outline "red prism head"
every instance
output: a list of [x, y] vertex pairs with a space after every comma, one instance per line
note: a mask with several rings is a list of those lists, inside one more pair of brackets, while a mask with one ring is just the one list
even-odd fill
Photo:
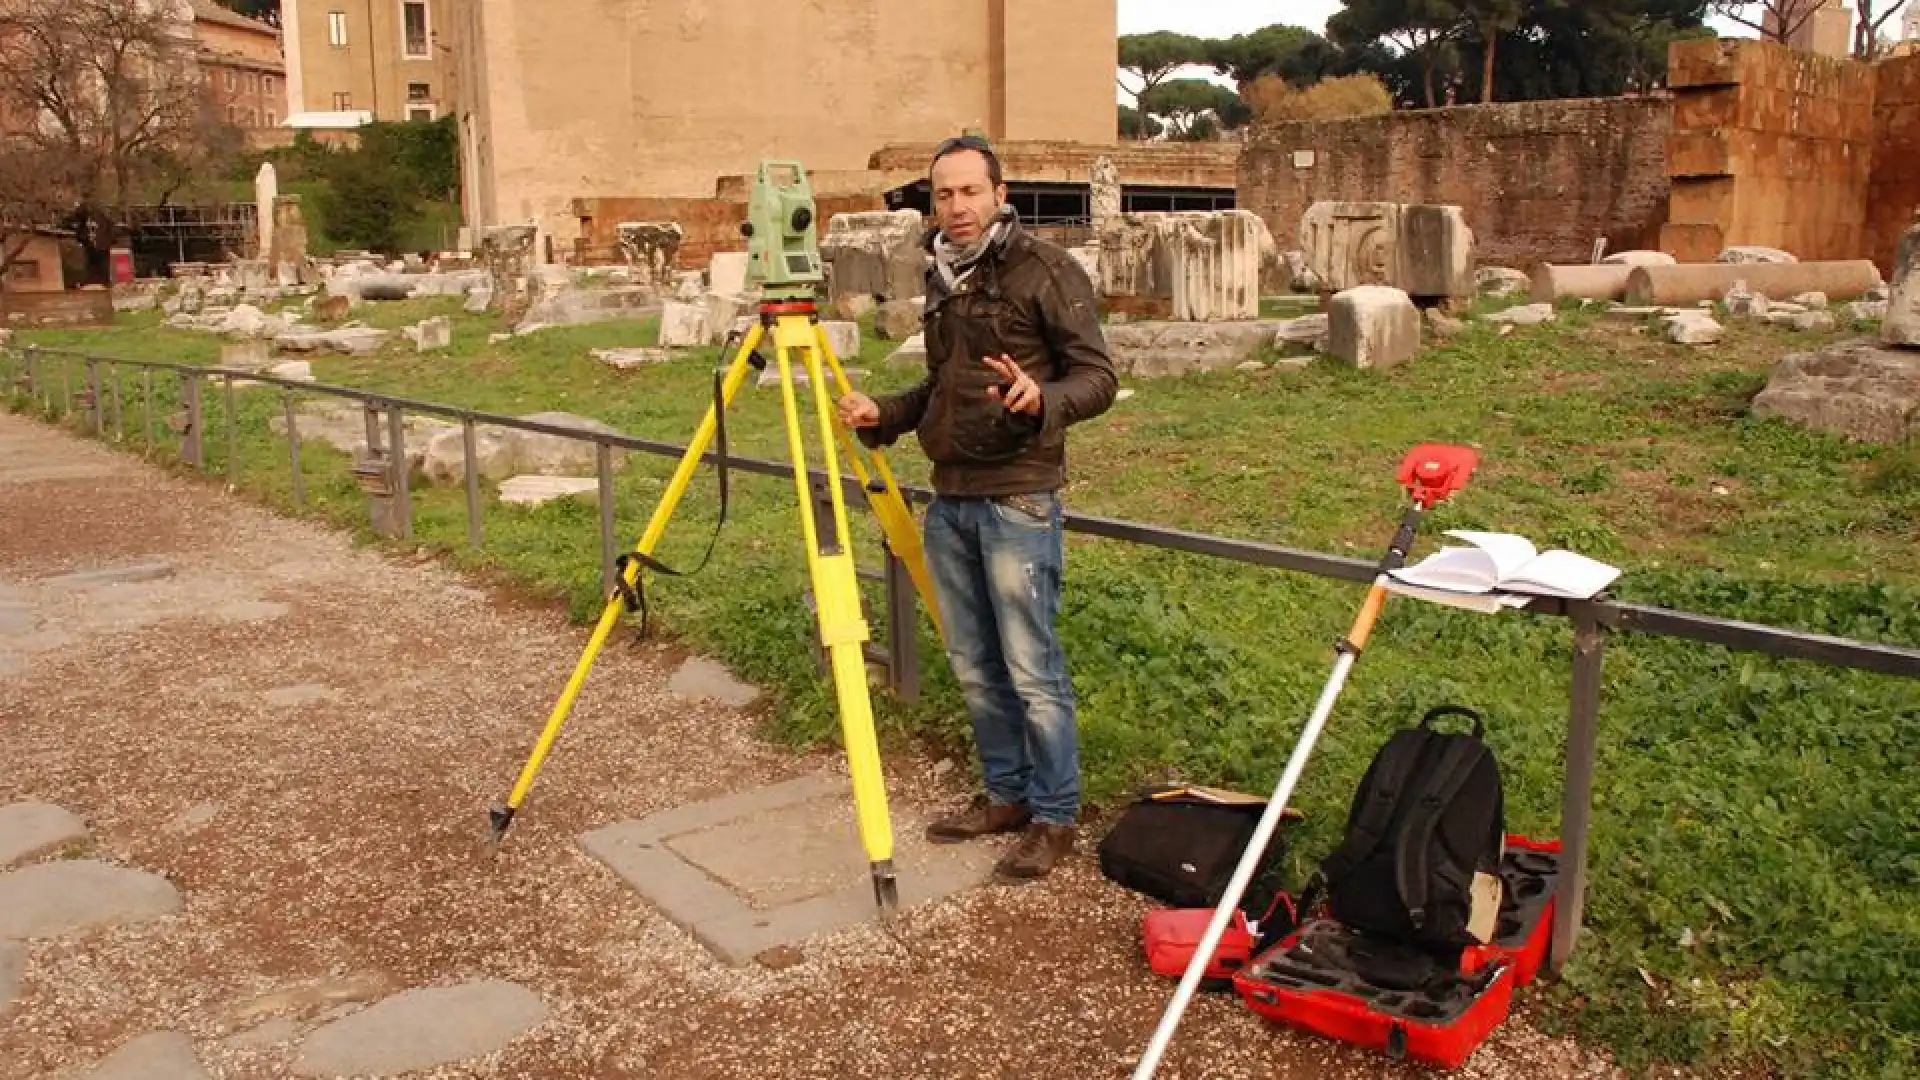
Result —
[[1398, 473], [1399, 482], [1423, 509], [1429, 509], [1464, 487], [1477, 466], [1477, 453], [1470, 448], [1448, 444], [1428, 443], [1414, 447], [1401, 463]]

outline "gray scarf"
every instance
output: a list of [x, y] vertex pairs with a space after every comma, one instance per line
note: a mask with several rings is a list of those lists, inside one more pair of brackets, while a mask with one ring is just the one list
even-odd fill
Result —
[[1003, 203], [995, 212], [991, 226], [970, 244], [964, 246], [954, 245], [942, 230], [934, 237], [933, 252], [936, 268], [946, 288], [950, 290], [971, 273], [985, 254], [1005, 235], [1015, 216], [1014, 207]]

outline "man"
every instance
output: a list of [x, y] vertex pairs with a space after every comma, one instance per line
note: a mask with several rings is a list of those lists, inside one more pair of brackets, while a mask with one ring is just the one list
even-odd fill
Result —
[[1081, 799], [1075, 698], [1056, 628], [1064, 559], [1062, 508], [1067, 427], [1105, 412], [1116, 396], [1117, 383], [1104, 340], [1091, 281], [1072, 255], [1022, 229], [1006, 199], [1000, 163], [988, 143], [971, 135], [941, 143], [929, 171], [936, 224], [924, 241], [935, 259], [927, 274], [923, 328], [928, 374], [910, 390], [877, 400], [852, 392], [840, 401], [840, 416], [868, 446], [888, 445], [912, 430], [933, 464], [934, 499], [925, 516], [925, 550], [941, 607], [951, 663], [971, 716], [985, 789], [967, 808], [930, 826], [929, 840], [949, 844], [995, 833], [1025, 832], [995, 868], [999, 879], [1017, 883], [1043, 877], [1073, 848]]

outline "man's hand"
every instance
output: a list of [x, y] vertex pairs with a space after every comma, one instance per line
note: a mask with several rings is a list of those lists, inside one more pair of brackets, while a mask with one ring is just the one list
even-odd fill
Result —
[[[984, 363], [1012, 385], [1002, 403], [1011, 411], [1037, 416], [1042, 412], [1043, 399], [1039, 385], [1009, 356], [1002, 354], [999, 358], [989, 357], [983, 358]], [[988, 393], [995, 401], [1002, 401], [1002, 391], [1000, 387], [990, 387]]]
[[839, 415], [843, 423], [850, 429], [856, 429], [879, 426], [880, 414], [877, 404], [868, 396], [857, 391], [848, 393], [840, 399], [838, 405]]

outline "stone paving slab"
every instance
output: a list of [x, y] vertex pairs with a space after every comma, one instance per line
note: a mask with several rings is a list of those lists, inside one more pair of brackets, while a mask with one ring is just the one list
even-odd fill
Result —
[[89, 465], [60, 464], [56, 465], [14, 465], [0, 468], [0, 483], [31, 483], [88, 479], [112, 475], [112, 470], [104, 467]]
[[21, 635], [33, 632], [39, 625], [40, 619], [30, 604], [0, 597], [0, 636]]
[[67, 844], [85, 841], [89, 835], [86, 824], [72, 813], [58, 806], [42, 802], [27, 801], [0, 806], [0, 868], [19, 863], [57, 849]]
[[171, 883], [156, 875], [91, 860], [66, 860], [33, 865], [0, 875], [0, 939], [30, 939], [60, 935], [174, 913], [182, 907], [180, 894]]
[[[584, 835], [580, 844], [725, 963], [743, 966], [775, 946], [796, 946], [810, 938], [880, 917], [868, 861], [859, 837], [849, 783], [844, 776], [816, 775], [665, 811], [640, 819], [617, 823]], [[894, 867], [903, 911], [961, 891], [986, 881], [999, 850], [988, 843], [934, 847], [923, 840], [925, 823], [893, 807]]]
[[72, 573], [44, 579], [38, 583], [46, 587], [84, 589], [111, 585], [144, 583], [173, 577], [175, 570], [171, 564], [162, 560], [149, 560], [139, 562]]
[[304, 1043], [292, 1069], [304, 1076], [385, 1076], [434, 1068], [493, 1053], [543, 1021], [547, 1008], [537, 995], [515, 984], [498, 980], [414, 989], [386, 999], [315, 1031]]
[[13, 1002], [18, 998], [25, 969], [27, 954], [26, 946], [17, 942], [0, 941], [0, 1016], [4, 1016]]
[[131, 1039], [108, 1057], [83, 1074], [84, 1080], [212, 1080], [197, 1058], [193, 1042], [187, 1035], [176, 1032], [156, 1032]]

